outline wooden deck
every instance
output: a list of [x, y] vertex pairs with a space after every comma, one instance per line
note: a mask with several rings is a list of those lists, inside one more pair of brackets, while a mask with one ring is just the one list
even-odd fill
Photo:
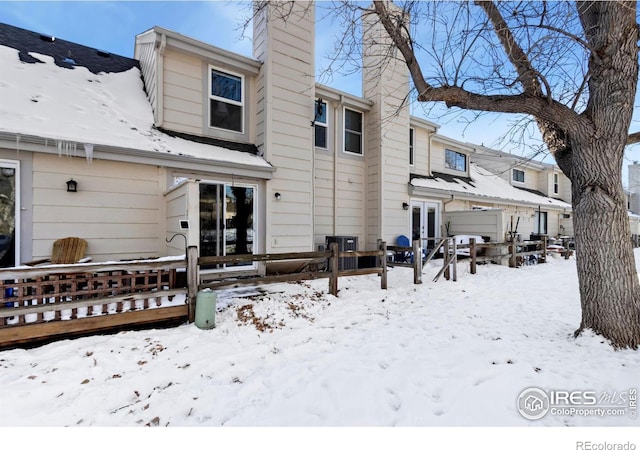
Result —
[[184, 321], [188, 319], [187, 288], [176, 286], [176, 270], [186, 267], [186, 260], [145, 260], [128, 262], [55, 265], [37, 267], [4, 269], [0, 271], [0, 348], [49, 339], [61, 338], [107, 331], [126, 327], [138, 327], [149, 324]]

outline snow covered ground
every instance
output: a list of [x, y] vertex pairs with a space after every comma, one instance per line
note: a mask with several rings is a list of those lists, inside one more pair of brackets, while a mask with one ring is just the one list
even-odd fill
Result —
[[[267, 286], [249, 297], [228, 290], [221, 295], [216, 329], [202, 330], [192, 324], [171, 329], [130, 332], [63, 341], [32, 349], [15, 349], [0, 352], [0, 422], [3, 426], [140, 427], [304, 426], [369, 427], [411, 426], [424, 427], [618, 427], [617, 436], [637, 432], [640, 421], [629, 401], [640, 385], [640, 352], [628, 350], [614, 351], [603, 339], [588, 332], [575, 340], [571, 335], [581, 321], [575, 261], [551, 257], [549, 263], [513, 269], [492, 265], [478, 266], [478, 274], [470, 275], [467, 263], [458, 266], [458, 281], [431, 281], [439, 268], [439, 260], [426, 267], [423, 285], [412, 285], [412, 270], [398, 267], [389, 272], [389, 290], [381, 291], [377, 275], [340, 279], [339, 297], [327, 294], [327, 280]], [[594, 392], [605, 411], [623, 411], [623, 415], [585, 416], [574, 413], [549, 414], [538, 420], [526, 420], [516, 408], [519, 393], [532, 386], [549, 391]]]

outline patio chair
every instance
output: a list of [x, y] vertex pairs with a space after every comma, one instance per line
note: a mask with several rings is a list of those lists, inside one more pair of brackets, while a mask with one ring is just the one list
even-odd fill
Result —
[[52, 256], [48, 258], [26, 262], [23, 264], [31, 266], [48, 263], [53, 264], [72, 264], [85, 262], [89, 262], [93, 258], [84, 256], [87, 246], [86, 240], [76, 237], [66, 237], [55, 241], [53, 245]]

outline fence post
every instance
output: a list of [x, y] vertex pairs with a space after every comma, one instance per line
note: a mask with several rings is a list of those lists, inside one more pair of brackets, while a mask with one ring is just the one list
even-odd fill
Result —
[[338, 282], [339, 260], [339, 256], [338, 243], [333, 241], [330, 245], [330, 250], [332, 254], [330, 258], [330, 270], [331, 274], [329, 280], [329, 293], [332, 295], [337, 296], [338, 292]]
[[472, 274], [476, 274], [476, 239], [474, 238], [470, 238], [470, 273]]
[[511, 243], [509, 248], [510, 252], [509, 267], [514, 268], [518, 267], [517, 266], [516, 261], [516, 256], [517, 248], [516, 244], [515, 239], [512, 239]]
[[189, 246], [187, 249], [187, 294], [188, 316], [188, 321], [191, 323], [195, 321], [195, 315], [196, 299], [198, 290], [199, 282], [198, 250], [197, 246]]
[[422, 252], [420, 242], [420, 240], [413, 240], [412, 249], [413, 253], [414, 277], [414, 284], [422, 284]]
[[381, 275], [381, 289], [387, 289], [387, 246], [386, 241], [381, 241], [379, 247], [382, 252], [381, 261], [381, 266], [382, 270]]
[[444, 274], [446, 280], [450, 280], [450, 270], [449, 265], [450, 261], [449, 256], [449, 248], [450, 240], [447, 238], [444, 243], [444, 247], [443, 252], [444, 258], [443, 260], [446, 267]]
[[542, 254], [543, 262], [546, 262], [547, 260], [547, 236], [543, 236], [543, 245]]
[[453, 252], [452, 259], [453, 263], [452, 272], [452, 281], [457, 281], [457, 244], [454, 238], [452, 248], [453, 246]]

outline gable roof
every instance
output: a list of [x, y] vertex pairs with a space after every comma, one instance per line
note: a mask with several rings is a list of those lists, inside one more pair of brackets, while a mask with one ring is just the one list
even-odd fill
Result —
[[[92, 157], [94, 149], [112, 154], [132, 154], [152, 161], [156, 159], [171, 160], [186, 164], [198, 163], [229, 168], [245, 168], [263, 173], [267, 179], [274, 168], [256, 153], [255, 145], [234, 145], [220, 141], [195, 141], [178, 134], [171, 136], [155, 128], [152, 109], [145, 93], [138, 61], [114, 55], [104, 58], [88, 47], [56, 40], [52, 43], [41, 40], [39, 34], [0, 24], [0, 64], [1, 69], [0, 92], [0, 139], [13, 142], [16, 149], [28, 142], [38, 144], [40, 151], [73, 153]], [[76, 65], [64, 63], [64, 52], [70, 50]], [[92, 68], [84, 67], [84, 61]]]
[[469, 166], [470, 177], [458, 176], [435, 172], [429, 177], [422, 177], [414, 176], [410, 182], [410, 186], [415, 190], [463, 197], [472, 197], [478, 200], [483, 198], [496, 203], [515, 203], [534, 206], [544, 206], [559, 209], [571, 209], [572, 205], [561, 200], [545, 196], [540, 192], [516, 188], [502, 178], [471, 162]]
[[96, 49], [46, 35], [41, 34], [6, 24], [0, 22], [0, 43], [5, 46], [13, 48], [19, 51], [19, 57], [22, 62], [29, 63], [43, 62], [31, 53], [37, 53], [52, 56], [57, 66], [70, 69], [77, 65], [85, 67], [94, 74], [100, 73], [123, 72], [135, 67], [140, 67], [137, 60], [113, 54], [106, 51]]

